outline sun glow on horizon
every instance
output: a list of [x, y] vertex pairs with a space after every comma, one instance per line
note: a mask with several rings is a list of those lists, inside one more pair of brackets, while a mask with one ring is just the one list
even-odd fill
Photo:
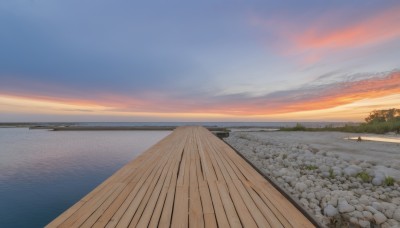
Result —
[[[400, 26], [400, 1], [371, 1], [366, 4], [364, 0], [323, 2], [307, 1], [288, 3], [277, 1], [240, 1], [228, 5], [216, 1], [175, 2], [167, 5], [162, 1], [150, 2], [137, 2], [125, 1], [117, 3], [108, 0], [96, 2], [96, 8], [91, 1], [70, 0], [55, 3], [51, 1], [5, 1], [0, 4], [2, 35], [0, 41], [0, 121], [105, 121], [336, 121], [362, 121], [369, 112], [375, 109], [399, 108], [400, 102]], [[159, 4], [164, 7], [154, 8], [154, 4]]]
[[[163, 120], [180, 121], [356, 121], [354, 122], [362, 121], [367, 116], [369, 112], [375, 109], [379, 109], [400, 108], [400, 93], [382, 97], [364, 99], [342, 105], [324, 109], [300, 111], [294, 112], [263, 114], [239, 114], [235, 115], [231, 113], [218, 112], [151, 112], [115, 111], [113, 107], [108, 106], [104, 106], [99, 103], [80, 105], [73, 102], [43, 100], [24, 97], [20, 97], [4, 95], [0, 95], [0, 112], [16, 114], [37, 113], [45, 116], [52, 115], [56, 117], [59, 116], [59, 121], [70, 121], [66, 116], [83, 116], [96, 118], [100, 117], [123, 121], [133, 121], [137, 118], [141, 119], [158, 121]], [[39, 119], [31, 121], [45, 121], [45, 119]], [[10, 121], [18, 121], [10, 117]]]

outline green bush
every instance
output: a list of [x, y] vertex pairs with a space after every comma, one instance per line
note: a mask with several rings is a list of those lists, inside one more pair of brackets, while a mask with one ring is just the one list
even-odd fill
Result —
[[347, 124], [342, 127], [333, 127], [333, 125], [328, 125], [322, 128], [307, 128], [302, 125], [297, 123], [295, 127], [287, 128], [284, 127], [279, 130], [284, 131], [335, 131], [355, 133], [370, 133], [383, 134], [389, 132], [396, 132], [400, 134], [400, 109], [391, 109], [387, 110], [375, 110], [366, 118], [366, 122], [358, 125], [351, 125]]
[[373, 179], [372, 178], [367, 172], [364, 171], [358, 174], [357, 175], [358, 179], [359, 178], [364, 182], [369, 182]]
[[386, 177], [384, 182], [386, 186], [393, 186], [395, 181], [394, 182], [394, 178], [390, 176], [388, 176]]
[[295, 127], [288, 128], [284, 127], [280, 128], [281, 131], [306, 131], [307, 129], [307, 128], [299, 123], [297, 123]]
[[329, 178], [333, 179], [334, 177], [335, 179], [335, 175], [333, 169], [331, 169], [333, 168], [329, 169]]
[[318, 169], [318, 167], [314, 165], [309, 165], [305, 166], [305, 169], [308, 170], [314, 170]]

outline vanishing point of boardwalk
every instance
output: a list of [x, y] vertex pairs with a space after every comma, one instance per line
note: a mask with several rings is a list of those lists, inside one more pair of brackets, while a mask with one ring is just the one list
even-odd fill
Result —
[[278, 191], [232, 149], [206, 129], [201, 127], [181, 127], [126, 165], [78, 202], [50, 223], [47, 227], [315, 227], [310, 221]]

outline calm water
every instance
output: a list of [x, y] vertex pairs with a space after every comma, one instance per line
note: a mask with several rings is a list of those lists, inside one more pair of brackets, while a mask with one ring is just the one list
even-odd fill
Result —
[[23, 128], [0, 128], [0, 227], [42, 227], [72, 205], [125, 164], [142, 152], [170, 133], [166, 131], [121, 131], [55, 132], [43, 130], [30, 130]]

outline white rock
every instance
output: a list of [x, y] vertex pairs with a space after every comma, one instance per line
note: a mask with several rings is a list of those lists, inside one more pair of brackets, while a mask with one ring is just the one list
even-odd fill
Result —
[[332, 217], [337, 215], [338, 214], [338, 210], [334, 207], [332, 205], [328, 204], [324, 209], [324, 215], [329, 216], [327, 217]]
[[296, 182], [295, 189], [301, 192], [305, 191], [307, 189], [307, 185], [306, 184], [302, 182], [298, 182], [297, 184]]
[[371, 206], [366, 206], [366, 209], [372, 213], [374, 214], [380, 212], [378, 211], [374, 208]]
[[340, 213], [346, 213], [351, 212], [355, 210], [355, 207], [349, 204], [348, 203], [346, 200], [340, 200], [338, 204], [338, 209]]
[[362, 212], [364, 208], [362, 205], [355, 205], [356, 210]]
[[396, 221], [400, 221], [400, 207], [396, 209], [393, 214], [393, 219], [398, 220]]
[[332, 168], [334, 176], [341, 176], [342, 174], [342, 169], [339, 167], [335, 167], [337, 166], [333, 167]]
[[316, 199], [320, 200], [326, 196], [328, 194], [327, 191], [323, 190], [321, 191], [319, 191], [315, 192], [315, 195]]
[[400, 197], [396, 197], [398, 198], [392, 198], [391, 202], [394, 204], [398, 205], [399, 207], [400, 203]]
[[361, 195], [360, 199], [359, 200], [360, 203], [364, 205], [369, 205], [370, 201], [369, 197], [365, 195]]
[[315, 193], [311, 192], [312, 193], [308, 193], [307, 196], [307, 197], [309, 200], [314, 199], [315, 199]]
[[387, 219], [385, 215], [379, 212], [375, 214], [374, 213], [374, 217], [373, 215], [375, 221], [378, 225], [384, 223]]
[[362, 168], [358, 166], [354, 165], [353, 165], [346, 167], [343, 171], [345, 175], [350, 176], [355, 176], [362, 171]]
[[382, 207], [380, 203], [376, 202], [372, 202], [371, 206], [375, 208], [376, 210], [381, 211], [382, 209]]
[[333, 190], [339, 190], [339, 189], [338, 185], [334, 184], [331, 186], [331, 190], [335, 191]]
[[314, 183], [314, 182], [310, 180], [306, 180], [305, 183], [307, 186], [311, 187]]
[[321, 167], [320, 165], [318, 169], [322, 172], [329, 172], [330, 168], [329, 166], [325, 165], [321, 165]]
[[305, 207], [309, 207], [309, 203], [305, 198], [301, 198], [300, 201], [301, 204]]
[[288, 169], [287, 168], [283, 168], [279, 170], [275, 175], [278, 177], [280, 177], [286, 175], [288, 173]]
[[372, 184], [376, 186], [382, 185], [385, 179], [385, 177], [381, 176], [375, 176], [372, 180]]
[[399, 227], [399, 222], [393, 219], [388, 219], [387, 222], [390, 226], [391, 227]]
[[369, 211], [363, 211], [362, 213], [365, 219], [366, 218], [368, 220], [372, 220], [373, 218], [373, 214]]
[[350, 223], [357, 225], [359, 224], [358, 221], [358, 219], [354, 217], [351, 217], [350, 219]]
[[388, 218], [390, 219], [393, 218], [394, 212], [396, 210], [389, 208], [384, 210], [384, 215]]
[[383, 222], [380, 226], [380, 228], [392, 228], [386, 221], [384, 224]]
[[336, 207], [338, 204], [338, 200], [337, 196], [333, 196], [329, 199], [328, 203]]
[[351, 216], [357, 218], [363, 218], [363, 216], [362, 212], [356, 210], [356, 211], [351, 212]]
[[363, 168], [367, 168], [371, 167], [371, 164], [367, 163], [368, 162], [364, 162], [358, 165]]
[[370, 222], [369, 221], [361, 220], [360, 219], [359, 224], [362, 228], [370, 228]]

